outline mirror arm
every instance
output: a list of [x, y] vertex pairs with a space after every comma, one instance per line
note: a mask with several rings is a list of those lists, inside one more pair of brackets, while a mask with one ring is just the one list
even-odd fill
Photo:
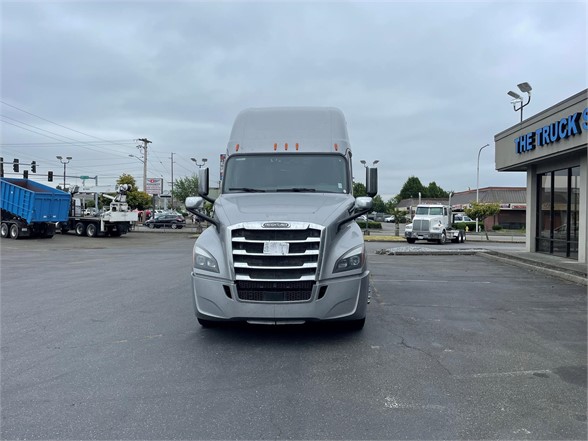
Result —
[[[345, 218], [338, 223], [337, 228], [337, 233], [339, 232], [343, 225], [357, 218], [362, 215], [367, 214], [370, 210], [372, 208], [357, 212]], [[369, 220], [365, 221], [369, 223]]]
[[205, 200], [213, 204], [215, 203], [216, 199], [214, 198], [212, 198], [207, 195], [206, 195], [199, 193], [199, 196], [203, 198]]
[[216, 226], [215, 227], [219, 228], [219, 224], [218, 221], [194, 209], [188, 208], [186, 208], [189, 212], [193, 214], [199, 218], [212, 224]]

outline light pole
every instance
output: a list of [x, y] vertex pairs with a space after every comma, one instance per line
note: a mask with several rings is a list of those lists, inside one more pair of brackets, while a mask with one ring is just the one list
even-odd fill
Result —
[[[489, 146], [489, 144], [486, 144], [479, 149], [477, 161], [477, 172], [476, 199], [476, 203], [480, 202], [479, 201], [479, 164], [481, 151], [485, 148]], [[478, 221], [478, 217], [476, 217], [476, 233], [479, 232]]]
[[200, 168], [201, 168], [206, 165], [207, 159], [208, 158], [203, 158], [202, 160], [202, 164], [198, 164], [198, 162], [196, 158], [191, 158], [191, 162], [192, 161]]
[[142, 162], [144, 166], [143, 175], [143, 192], [147, 193], [146, 192], [146, 184], [145, 165], [145, 160], [142, 158], [138, 156], [131, 154], [130, 154], [127, 156], [135, 158]]
[[[369, 167], [367, 166], [367, 162], [364, 160], [360, 160], [360, 162], [364, 167], [366, 170], [366, 191], [367, 189], [367, 185], [368, 185], [367, 181], [367, 177], [368, 175], [367, 170]], [[368, 225], [369, 221], [369, 216], [366, 216], [365, 233], [363, 234], [368, 235], [369, 235], [369, 229]], [[375, 167], [378, 162], [379, 164], [379, 160], [374, 160], [372, 163], [372, 167]]]
[[[510, 102], [513, 104], [513, 109], [515, 112], [520, 110], [520, 121], [523, 122], [523, 108], [529, 104], [531, 97], [531, 92], [532, 88], [528, 82], [524, 82], [517, 85], [520, 91], [527, 94], [527, 102], [523, 105], [523, 99], [517, 92], [510, 91], [506, 93], [514, 99]], [[517, 104], [521, 105], [517, 108]]]
[[66, 166], [70, 161], [73, 158], [68, 156], [65, 159], [61, 156], [56, 156], [57, 159], [63, 164], [64, 168], [64, 174], [63, 187], [63, 191], [65, 191], [66, 181]]

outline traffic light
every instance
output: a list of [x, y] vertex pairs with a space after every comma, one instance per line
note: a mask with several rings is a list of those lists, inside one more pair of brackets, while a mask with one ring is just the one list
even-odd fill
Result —
[[24, 179], [28, 179], [28, 170], [23, 170], [23, 177]]
[[51, 182], [53, 181], [53, 171], [48, 171], [48, 181]]
[[19, 172], [19, 159], [15, 158], [13, 162], [13, 171], [15, 172]]
[[32, 161], [31, 164], [31, 169], [32, 173], [36, 173], [36, 165], [37, 167], [36, 161]]
[[0, 177], [4, 177], [4, 162], [3, 157], [0, 157]]

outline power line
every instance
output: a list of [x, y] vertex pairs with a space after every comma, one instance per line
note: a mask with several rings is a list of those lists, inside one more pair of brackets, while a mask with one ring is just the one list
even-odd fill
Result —
[[[71, 131], [102, 141], [108, 142], [108, 140], [105, 140], [101, 138], [91, 135], [85, 133], [68, 127], [52, 121], [32, 113], [25, 110], [12, 105], [0, 100], [0, 103], [35, 117]], [[114, 143], [112, 144], [116, 144], [118, 143]]]

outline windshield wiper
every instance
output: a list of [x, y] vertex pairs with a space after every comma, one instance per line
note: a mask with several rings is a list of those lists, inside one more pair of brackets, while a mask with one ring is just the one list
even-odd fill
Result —
[[276, 190], [278, 192], [316, 192], [316, 189], [312, 188], [281, 188]]
[[265, 192], [265, 190], [261, 189], [252, 188], [248, 187], [232, 187], [234, 188], [229, 188], [229, 191], [235, 191], [254, 192]]

